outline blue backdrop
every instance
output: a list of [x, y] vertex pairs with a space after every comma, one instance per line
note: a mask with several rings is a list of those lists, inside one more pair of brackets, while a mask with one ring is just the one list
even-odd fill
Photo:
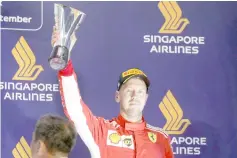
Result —
[[[173, 149], [177, 158], [193, 157], [204, 158], [237, 158], [237, 152], [237, 25], [237, 2], [231, 2], [87, 2], [57, 2], [80, 10], [88, 15], [76, 34], [78, 39], [72, 51], [72, 59], [79, 78], [81, 92], [85, 101], [96, 115], [105, 117], [107, 119], [117, 116], [119, 111], [119, 105], [115, 104], [114, 97], [119, 73], [131, 67], [138, 67], [145, 71], [151, 81], [151, 89], [144, 115], [149, 124], [163, 128], [171, 135]], [[40, 116], [46, 113], [55, 113], [64, 116], [61, 103], [56, 72], [51, 69], [47, 61], [52, 49], [51, 42], [52, 28], [54, 24], [54, 2], [2, 2], [1, 11], [1, 81], [0, 85], [1, 93], [1, 132], [2, 158], [16, 158], [19, 154], [22, 158], [30, 152], [27, 147], [30, 142], [35, 123]], [[85, 157], [90, 157], [87, 148], [79, 138], [76, 146], [71, 154], [70, 158]]]

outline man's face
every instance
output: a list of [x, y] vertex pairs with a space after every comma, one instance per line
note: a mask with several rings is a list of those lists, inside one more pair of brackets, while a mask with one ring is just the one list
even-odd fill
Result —
[[131, 116], [136, 116], [142, 113], [148, 97], [146, 84], [145, 83], [144, 81], [138, 78], [130, 78], [126, 83], [121, 86], [120, 90], [116, 92], [116, 102], [120, 103], [120, 109], [128, 115]]

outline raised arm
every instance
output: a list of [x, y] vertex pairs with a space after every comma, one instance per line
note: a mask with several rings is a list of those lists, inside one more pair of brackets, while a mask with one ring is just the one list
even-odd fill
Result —
[[100, 131], [102, 125], [103, 127], [103, 118], [98, 118], [95, 116], [93, 114], [86, 104], [83, 101], [81, 97], [79, 87], [77, 81], [77, 77], [74, 71], [71, 60], [68, 64], [67, 67], [63, 70], [59, 71], [58, 76], [60, 87], [60, 92], [63, 108], [66, 115], [75, 125], [77, 131], [80, 136], [86, 145], [89, 149], [92, 156], [93, 157], [98, 157], [99, 154], [100, 156], [98, 145], [99, 140], [98, 140], [101, 136], [102, 131]]

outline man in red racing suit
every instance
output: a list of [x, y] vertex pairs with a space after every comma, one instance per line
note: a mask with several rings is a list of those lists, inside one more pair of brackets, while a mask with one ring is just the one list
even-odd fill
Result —
[[92, 158], [174, 158], [168, 134], [158, 127], [154, 127], [148, 124], [143, 117], [142, 112], [147, 100], [148, 96], [149, 81], [146, 75], [141, 70], [134, 68], [123, 72], [120, 76], [115, 98], [116, 102], [120, 104], [120, 113], [117, 117], [110, 120], [107, 120], [101, 117], [94, 116], [93, 114], [86, 104], [82, 100], [77, 82], [77, 78], [73, 68], [72, 62], [70, 60], [66, 68], [58, 73], [60, 88], [60, 92], [64, 110], [65, 113], [68, 118], [73, 121], [78, 133], [88, 148]]

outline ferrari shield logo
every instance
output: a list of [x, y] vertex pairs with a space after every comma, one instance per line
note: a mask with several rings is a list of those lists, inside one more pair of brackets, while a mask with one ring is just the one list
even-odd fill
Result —
[[155, 143], [157, 140], [157, 135], [151, 132], [148, 132], [148, 136], [151, 142]]

